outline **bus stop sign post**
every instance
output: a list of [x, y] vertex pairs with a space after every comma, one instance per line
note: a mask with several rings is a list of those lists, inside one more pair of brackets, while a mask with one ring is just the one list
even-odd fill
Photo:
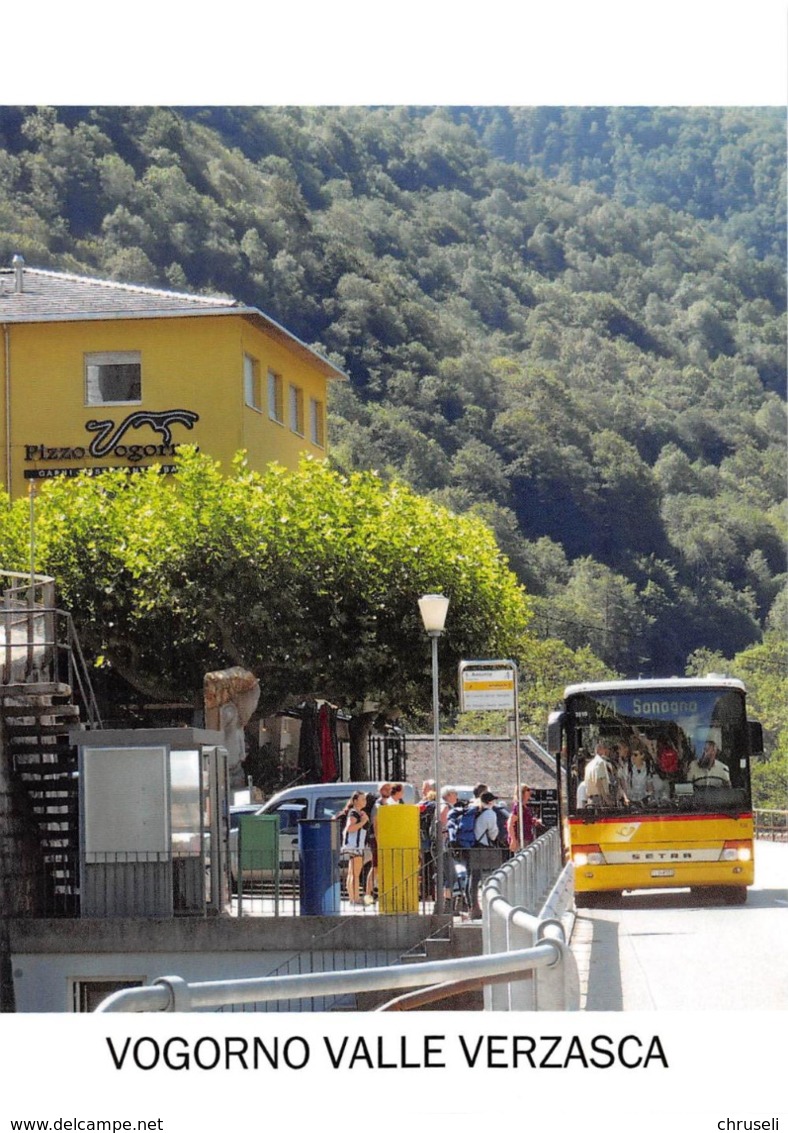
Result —
[[513, 715], [514, 727], [516, 790], [516, 800], [518, 808], [518, 847], [523, 848], [522, 793], [518, 675], [517, 664], [511, 660], [467, 660], [459, 663], [460, 711], [506, 711]]

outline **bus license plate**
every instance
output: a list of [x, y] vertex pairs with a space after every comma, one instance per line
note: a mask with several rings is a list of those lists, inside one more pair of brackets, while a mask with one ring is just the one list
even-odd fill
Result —
[[651, 871], [651, 876], [655, 878], [660, 877], [673, 877], [675, 874], [675, 870], [671, 869], [656, 869]]

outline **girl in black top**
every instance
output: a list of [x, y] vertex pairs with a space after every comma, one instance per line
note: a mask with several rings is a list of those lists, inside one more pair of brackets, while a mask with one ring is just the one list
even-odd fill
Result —
[[345, 822], [343, 831], [342, 852], [348, 863], [346, 883], [349, 901], [354, 904], [362, 906], [363, 902], [360, 886], [360, 880], [369, 823], [369, 815], [366, 810], [367, 798], [364, 792], [358, 791], [353, 793], [345, 810]]

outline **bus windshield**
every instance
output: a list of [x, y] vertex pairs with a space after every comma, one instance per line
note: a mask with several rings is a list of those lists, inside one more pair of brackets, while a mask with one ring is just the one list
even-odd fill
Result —
[[743, 693], [737, 689], [663, 686], [584, 690], [566, 697], [566, 728], [569, 813], [587, 816], [601, 812], [681, 810], [708, 812], [742, 811], [750, 808], [747, 728]]

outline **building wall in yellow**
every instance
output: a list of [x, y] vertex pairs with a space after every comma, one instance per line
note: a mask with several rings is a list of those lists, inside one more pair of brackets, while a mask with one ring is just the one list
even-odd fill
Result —
[[[81, 468], [124, 467], [170, 462], [173, 456], [156, 452], [166, 439], [143, 415], [185, 410], [192, 427], [177, 419], [168, 421], [172, 444], [193, 443], [228, 468], [235, 453], [245, 448], [250, 466], [259, 470], [272, 460], [294, 468], [304, 451], [323, 458], [328, 450], [324, 430], [319, 445], [311, 440], [309, 409], [311, 398], [325, 411], [328, 379], [318, 359], [248, 316], [231, 314], [169, 317], [89, 319], [74, 321], [6, 324], [6, 380], [0, 403], [0, 476], [13, 497], [26, 493], [31, 480]], [[141, 367], [141, 397], [137, 402], [86, 405], [85, 354], [139, 351]], [[283, 424], [270, 419], [267, 394], [269, 369], [280, 377], [283, 389]], [[89, 421], [112, 422], [104, 431], [107, 443], [116, 435], [117, 442], [105, 456], [91, 455], [88, 450], [98, 433], [85, 428]], [[259, 381], [257, 409], [246, 404], [244, 354], [255, 360]], [[291, 384], [302, 392], [303, 436], [293, 431], [289, 417], [288, 391]], [[122, 437], [116, 433], [125, 420], [136, 413], [144, 418], [127, 427]], [[10, 462], [6, 442], [10, 435]]]

